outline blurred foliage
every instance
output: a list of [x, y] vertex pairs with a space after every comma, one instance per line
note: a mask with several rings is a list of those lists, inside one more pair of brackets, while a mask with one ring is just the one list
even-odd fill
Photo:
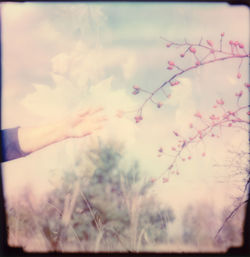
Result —
[[208, 249], [215, 248], [220, 249], [222, 248], [227, 249], [233, 246], [241, 246], [243, 237], [242, 236], [243, 229], [244, 211], [244, 207], [239, 211], [234, 218], [228, 220], [223, 227], [222, 231], [220, 232], [218, 237], [216, 236], [219, 228], [230, 212], [226, 209], [223, 209], [222, 213], [215, 213], [213, 205], [205, 202], [187, 206], [183, 214], [182, 219], [183, 230], [182, 239], [185, 244], [193, 245], [197, 247], [197, 249]]
[[[49, 194], [47, 202], [39, 211], [31, 211], [31, 205], [27, 205], [21, 208], [15, 210], [15, 215], [8, 213], [10, 230], [13, 231], [15, 220], [20, 218], [21, 212], [25, 213], [25, 217], [22, 222], [23, 226], [19, 230], [23, 231], [27, 237], [33, 237], [36, 233], [40, 233], [46, 243], [48, 250], [64, 251], [68, 249], [79, 251], [139, 251], [143, 245], [167, 242], [167, 224], [174, 221], [174, 214], [172, 209], [165, 206], [161, 206], [154, 197], [149, 195], [149, 190], [152, 185], [149, 181], [143, 180], [140, 168], [137, 161], [131, 162], [130, 164], [122, 162], [123, 156], [123, 151], [122, 146], [114, 142], [107, 144], [103, 144], [99, 142], [98, 146], [90, 148], [87, 152], [83, 151], [76, 160], [74, 167], [65, 168], [61, 181]], [[30, 222], [26, 227], [25, 223], [26, 218]], [[31, 221], [36, 218], [36, 223]]]
[[216, 234], [216, 229], [219, 227], [216, 223], [217, 220], [213, 205], [205, 202], [202, 202], [192, 206], [188, 205], [183, 215], [183, 241], [184, 243], [196, 245], [197, 247], [215, 245], [215, 241], [214, 238]]

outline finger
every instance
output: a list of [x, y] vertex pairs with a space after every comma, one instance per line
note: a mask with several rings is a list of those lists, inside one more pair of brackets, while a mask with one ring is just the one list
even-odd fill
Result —
[[94, 131], [100, 130], [104, 127], [100, 125], [99, 126], [93, 127], [92, 130], [85, 133], [84, 134], [83, 136], [86, 137], [84, 136], [88, 136], [92, 134], [93, 134]]
[[92, 115], [101, 111], [105, 108], [102, 107], [99, 107], [94, 109], [92, 108], [88, 108], [87, 110], [83, 110], [78, 113], [79, 117], [83, 118], [84, 117], [88, 115]]
[[86, 111], [86, 109], [79, 112], [78, 115], [81, 117], [83, 117], [87, 115], [91, 112], [91, 108], [88, 108]]
[[104, 116], [100, 117], [99, 117], [94, 120], [97, 122], [107, 121], [108, 119], [108, 117]]
[[99, 107], [94, 109], [93, 109], [88, 113], [91, 115], [95, 114], [105, 109], [103, 107]]

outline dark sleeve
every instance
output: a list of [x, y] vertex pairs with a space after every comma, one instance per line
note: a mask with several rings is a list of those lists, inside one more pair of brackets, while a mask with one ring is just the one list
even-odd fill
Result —
[[14, 128], [1, 130], [1, 162], [9, 161], [15, 159], [23, 157], [29, 154], [30, 153], [24, 153], [21, 149], [19, 144], [18, 135], [18, 131], [19, 127]]

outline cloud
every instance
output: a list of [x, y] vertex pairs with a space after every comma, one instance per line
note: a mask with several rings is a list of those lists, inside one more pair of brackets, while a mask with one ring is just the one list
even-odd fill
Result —
[[196, 105], [195, 100], [193, 94], [193, 85], [190, 79], [191, 78], [182, 77], [177, 80], [181, 83], [180, 84], [172, 88], [171, 93], [171, 97], [168, 101], [167, 103], [172, 106], [176, 107], [175, 114], [175, 126], [181, 131], [183, 127], [187, 127], [189, 123], [193, 121], [193, 116], [196, 110]]
[[[115, 103], [120, 105], [128, 100], [124, 101], [118, 98], [123, 94], [120, 91], [112, 92], [111, 85], [111, 77], [115, 76], [116, 80], [119, 81], [130, 78], [136, 70], [136, 56], [128, 50], [123, 49], [111, 48], [105, 49], [101, 47], [90, 47], [82, 41], [75, 42], [70, 51], [59, 53], [51, 59], [51, 77], [53, 82], [51, 85], [37, 84], [33, 84], [34, 91], [26, 95], [22, 102], [25, 107], [33, 113], [44, 117], [48, 116], [55, 117], [55, 116], [62, 117], [64, 114], [74, 110], [79, 105], [84, 105], [83, 101], [90, 103], [90, 98], [92, 103], [110, 105], [113, 109]], [[123, 75], [123, 79], [116, 70], [119, 68]], [[125, 97], [125, 92], [122, 96]], [[105, 79], [109, 76], [108, 80]]]
[[[5, 57], [7, 48], [9, 73], [5, 73], [5, 77], [18, 79], [14, 91], [22, 89], [22, 105], [26, 108], [26, 112], [19, 111], [18, 117], [30, 113], [41, 118], [41, 122], [61, 118], [79, 108], [103, 105], [106, 113], [110, 118], [105, 129], [98, 136], [105, 140], [116, 139], [125, 143], [127, 160], [138, 159], [144, 175], [155, 176], [164, 171], [173, 157], [167, 155], [163, 158], [157, 158], [158, 147], [163, 146], [168, 154], [175, 141], [172, 131], [177, 128], [184, 131], [192, 119], [197, 106], [206, 110], [219, 94], [229, 95], [229, 88], [225, 85], [224, 78], [229, 78], [229, 85], [236, 83], [231, 77], [234, 68], [221, 70], [216, 66], [199, 74], [195, 71], [190, 77], [180, 78], [180, 85], [170, 88], [172, 95], [160, 110], [150, 103], [143, 111], [144, 120], [136, 125], [131, 113], [120, 119], [115, 116], [117, 109], [128, 110], [135, 109], [140, 104], [138, 98], [127, 94], [126, 84], [133, 79], [142, 87], [153, 90], [170, 76], [165, 67], [168, 60], [175, 60], [175, 48], [166, 49], [159, 37], [165, 36], [172, 40], [186, 38], [190, 42], [196, 42], [205, 30], [207, 35], [216, 35], [210, 39], [217, 43], [221, 30], [225, 31], [225, 39], [236, 39], [241, 36], [246, 39], [249, 26], [245, 24], [245, 11], [243, 13], [244, 19], [239, 19], [241, 12], [235, 13], [233, 7], [228, 11], [206, 6], [198, 8], [188, 5], [184, 8], [163, 6], [155, 7], [153, 16], [145, 23], [145, 16], [149, 12], [140, 12], [131, 5], [124, 14], [113, 7], [117, 19], [124, 15], [122, 26], [115, 22], [103, 10], [107, 11], [108, 7], [72, 4], [68, 6], [64, 5], [37, 7], [10, 9], [5, 15], [5, 22], [9, 22], [5, 29]], [[42, 190], [48, 182], [49, 170], [53, 168], [63, 171], [67, 167], [73, 166], [81, 144], [88, 146], [88, 139], [70, 140], [53, 145], [29, 156], [6, 165], [5, 181], [8, 181], [8, 191], [13, 192], [28, 180]], [[189, 164], [185, 163], [179, 165], [180, 176], [172, 177], [170, 184], [160, 184], [163, 189], [158, 191], [164, 200], [174, 204], [186, 193], [191, 193], [184, 199], [190, 202], [200, 189], [204, 188], [215, 172], [212, 166], [216, 158], [224, 161], [226, 149], [224, 144], [227, 140], [236, 145], [239, 138], [242, 142], [246, 137], [226, 132], [224, 141], [205, 145], [208, 159], [199, 159], [203, 145], [191, 154], [195, 156]], [[8, 113], [5, 118], [16, 120], [16, 116]], [[130, 26], [126, 21], [131, 18], [136, 26]], [[210, 190], [204, 190], [204, 196], [212, 191], [210, 186]], [[109, 20], [111, 24], [109, 30], [106, 26]], [[128, 11], [133, 9], [134, 16]], [[188, 26], [183, 26], [184, 20]], [[32, 89], [26, 88], [32, 84]], [[226, 169], [220, 172], [226, 174]], [[163, 17], [158, 13], [159, 8]]]
[[136, 68], [137, 63], [136, 60], [135, 56], [131, 55], [130, 55], [122, 65], [123, 75], [125, 79], [129, 79], [135, 74]]

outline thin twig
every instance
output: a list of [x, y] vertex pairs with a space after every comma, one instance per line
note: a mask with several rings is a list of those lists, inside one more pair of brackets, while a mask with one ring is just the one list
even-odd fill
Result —
[[217, 238], [219, 234], [223, 229], [228, 220], [234, 215], [235, 215], [239, 208], [243, 205], [247, 203], [249, 199], [245, 200], [245, 201], [240, 203], [227, 217], [224, 221], [222, 225], [217, 232], [215, 236], [215, 238]]

